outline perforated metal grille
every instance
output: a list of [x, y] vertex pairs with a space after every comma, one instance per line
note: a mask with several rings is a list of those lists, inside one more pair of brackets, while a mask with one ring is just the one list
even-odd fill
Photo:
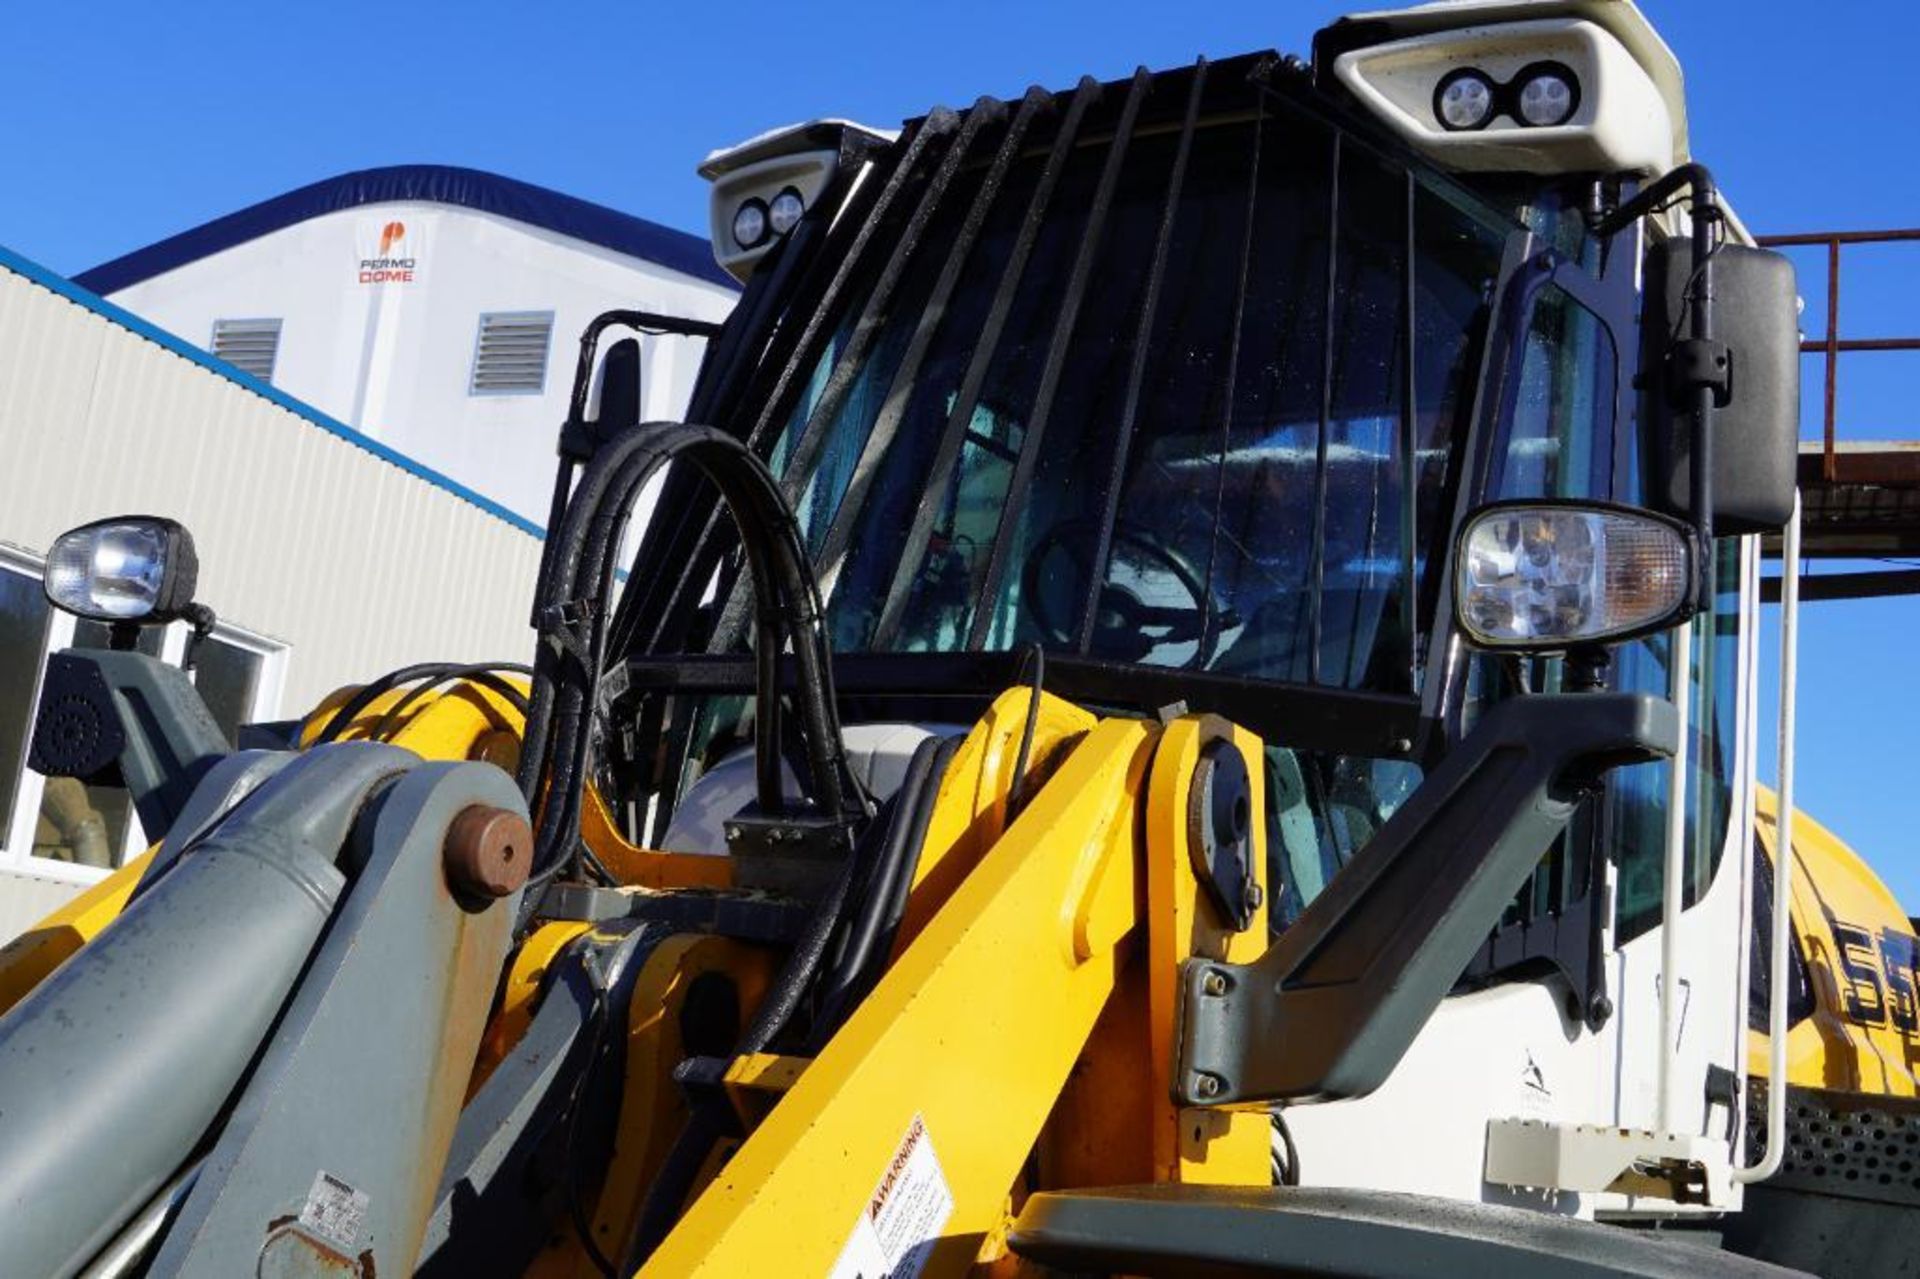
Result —
[[[1901, 1098], [1869, 1098], [1854, 1094], [1789, 1087], [1786, 1124], [1787, 1150], [1781, 1171], [1767, 1184], [1837, 1196], [1920, 1205], [1920, 1100]], [[1764, 1146], [1766, 1081], [1753, 1079], [1749, 1090], [1748, 1141], [1751, 1161]]]

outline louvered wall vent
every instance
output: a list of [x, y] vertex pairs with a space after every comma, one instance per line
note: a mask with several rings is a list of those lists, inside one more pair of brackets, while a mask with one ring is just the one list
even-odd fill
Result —
[[211, 346], [212, 354], [262, 381], [271, 382], [276, 360], [283, 320], [276, 318], [245, 319], [215, 320], [213, 328]]
[[469, 390], [474, 395], [539, 393], [543, 390], [554, 315], [550, 312], [521, 312], [517, 313], [487, 313], [480, 316]]

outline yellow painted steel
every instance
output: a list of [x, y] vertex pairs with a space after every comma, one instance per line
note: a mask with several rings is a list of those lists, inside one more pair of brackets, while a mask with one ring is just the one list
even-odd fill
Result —
[[[685, 1095], [672, 1078], [673, 1069], [690, 1054], [712, 1046], [689, 1045], [682, 1037], [682, 1012], [689, 994], [700, 980], [716, 974], [732, 979], [741, 1017], [751, 1016], [771, 981], [779, 955], [768, 948], [719, 936], [686, 934], [663, 941], [645, 959], [629, 1000], [619, 1123], [613, 1134], [613, 1148], [590, 1215], [596, 1247], [603, 1256], [622, 1256], [640, 1216], [644, 1200], [689, 1112]], [[598, 1279], [602, 1273], [569, 1229], [537, 1257], [525, 1273], [526, 1279]]]
[[812, 1061], [808, 1058], [770, 1053], [755, 1053], [737, 1058], [724, 1074], [723, 1082], [731, 1102], [742, 1123], [751, 1126], [757, 1125], [777, 1100], [794, 1086]]
[[[904, 950], [1003, 834], [1031, 697], [1030, 689], [1022, 687], [1002, 692], [957, 750], [942, 782], [896, 945], [896, 954]], [[1085, 710], [1043, 692], [1028, 757], [1029, 787], [1046, 777], [1068, 750], [1093, 727], [1097, 719]]]
[[498, 1006], [483, 1035], [480, 1050], [467, 1095], [471, 1098], [528, 1030], [545, 989], [547, 976], [555, 959], [576, 939], [591, 930], [589, 924], [577, 920], [545, 923], [528, 936], [513, 956], [497, 1002]]
[[[1150, 722], [1112, 719], [1093, 725], [768, 1117], [717, 1175], [643, 1272], [660, 1276], [824, 1274], [834, 1265], [910, 1132], [923, 1126], [955, 1204], [923, 1273], [934, 1276], [963, 1273], [1002, 1227], [1017, 1177], [1133, 952], [1143, 885], [1137, 843], [1148, 765], [1161, 730]], [[957, 757], [979, 767], [993, 725], [984, 721]], [[971, 802], [965, 782], [942, 791], [942, 802]], [[949, 839], [972, 825], [949, 820], [940, 827]]]
[[[1788, 1083], [1805, 1087], [1896, 1096], [1920, 1096], [1920, 991], [1916, 991], [1915, 958], [1920, 949], [1913, 925], [1887, 886], [1851, 848], [1809, 815], [1796, 810], [1791, 895], [1793, 933], [1811, 979], [1813, 1012], [1790, 1027], [1787, 1047]], [[1770, 860], [1778, 855], [1777, 797], [1763, 787], [1757, 805], [1759, 842]], [[1765, 1031], [1749, 1031], [1749, 1072], [1764, 1078], [1769, 1067]]]
[[[653, 889], [692, 888], [725, 888], [733, 885], [734, 862], [730, 857], [710, 854], [655, 851], [631, 844], [620, 834], [603, 799], [591, 785], [585, 791], [582, 807], [581, 839], [622, 884]], [[714, 849], [711, 854], [725, 853], [725, 849]]]
[[[1172, 1098], [1181, 963], [1194, 956], [1245, 964], [1259, 957], [1268, 944], [1266, 898], [1267, 889], [1262, 742], [1257, 736], [1216, 716], [1184, 716], [1167, 726], [1153, 762], [1147, 804], [1147, 955], [1154, 1181], [1214, 1184], [1263, 1185], [1270, 1177], [1271, 1123], [1267, 1111], [1234, 1111], [1176, 1107]], [[1252, 868], [1262, 899], [1252, 927], [1240, 932], [1220, 913], [1195, 876], [1189, 837], [1192, 784], [1203, 747], [1215, 740], [1230, 740], [1245, 759], [1250, 780]]]
[[117, 917], [133, 893], [156, 851], [149, 850], [73, 899], [0, 948], [0, 1013], [4, 1013]]
[[[336, 735], [338, 740], [378, 739], [401, 745], [429, 759], [464, 759], [486, 757], [499, 764], [509, 752], [497, 734], [507, 732], [516, 740], [525, 723], [522, 714], [503, 693], [466, 680], [416, 698], [396, 717], [392, 713], [410, 691], [406, 686], [392, 690], [375, 699]], [[341, 706], [360, 690], [349, 686], [331, 693], [303, 722], [299, 744], [309, 747]], [[524, 690], [525, 680], [510, 677], [508, 682]], [[517, 747], [509, 753], [517, 763]]]

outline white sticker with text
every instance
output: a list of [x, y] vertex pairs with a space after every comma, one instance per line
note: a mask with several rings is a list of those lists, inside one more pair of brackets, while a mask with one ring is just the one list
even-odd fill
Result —
[[854, 1227], [853, 1233], [830, 1273], [830, 1279], [917, 1279], [952, 1213], [955, 1203], [922, 1116], [916, 1114]]

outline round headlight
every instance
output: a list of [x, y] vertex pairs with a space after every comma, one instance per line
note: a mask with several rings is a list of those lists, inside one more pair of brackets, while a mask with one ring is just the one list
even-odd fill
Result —
[[755, 248], [767, 239], [769, 222], [767, 205], [759, 198], [750, 198], [737, 209], [732, 220], [732, 235], [737, 246], [744, 250]]
[[1484, 127], [1494, 115], [1495, 91], [1492, 82], [1485, 74], [1475, 69], [1469, 68], [1454, 71], [1442, 79], [1436, 87], [1434, 98], [1434, 113], [1441, 126], [1450, 131], [1468, 131]]
[[796, 188], [786, 187], [775, 196], [769, 206], [768, 217], [772, 233], [776, 236], [784, 236], [800, 221], [805, 211], [805, 203]]
[[1578, 105], [1578, 81], [1569, 69], [1557, 63], [1546, 63], [1525, 69], [1517, 79], [1518, 87], [1513, 106], [1519, 118], [1529, 126], [1546, 127], [1564, 124], [1572, 117]]

